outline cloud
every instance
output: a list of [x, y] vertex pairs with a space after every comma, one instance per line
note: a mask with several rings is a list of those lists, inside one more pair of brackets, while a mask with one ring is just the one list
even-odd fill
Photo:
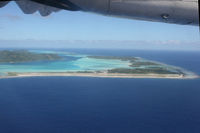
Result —
[[21, 17], [17, 15], [7, 14], [3, 14], [5, 15], [0, 15], [0, 19], [7, 19], [13, 21], [17, 21], [22, 20], [22, 17]]
[[124, 40], [119, 41], [117, 40], [37, 40], [29, 39], [27, 40], [0, 40], [0, 48], [3, 47], [14, 47], [39, 48], [85, 48], [104, 49], [129, 49], [148, 50], [174, 50], [193, 51], [200, 51], [200, 41], [189, 41], [169, 40], [165, 40], [159, 41], [161, 40], [154, 41], [150, 41], [140, 40], [142, 41]]

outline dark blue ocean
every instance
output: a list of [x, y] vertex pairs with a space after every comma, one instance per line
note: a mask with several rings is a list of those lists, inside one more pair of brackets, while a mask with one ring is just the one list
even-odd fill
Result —
[[[181, 80], [175, 79], [125, 79], [103, 78], [66, 77], [39, 77], [35, 78], [31, 77], [30, 78], [0, 79], [0, 133], [200, 133], [200, 79]], [[66, 51], [98, 55], [136, 56], [182, 67], [195, 73], [200, 74], [200, 52], [152, 51], [117, 50], [88, 50], [90, 49], [74, 50], [70, 49]]]

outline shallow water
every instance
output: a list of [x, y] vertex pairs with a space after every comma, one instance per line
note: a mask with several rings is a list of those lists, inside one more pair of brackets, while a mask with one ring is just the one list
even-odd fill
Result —
[[[90, 71], [105, 71], [118, 68], [126, 68], [130, 69], [145, 68], [145, 69], [150, 67], [157, 68], [155, 67], [162, 68], [163, 68], [172, 72], [178, 72], [177, 69], [183, 71], [181, 72], [186, 72], [182, 69], [171, 65], [163, 64], [165, 63], [154, 62], [158, 65], [142, 65], [134, 67], [129, 66], [132, 64], [130, 61], [126, 61], [118, 59], [98, 59], [87, 57], [91, 54], [86, 53], [82, 54], [78, 53], [65, 51], [61, 50], [29, 50], [30, 52], [41, 53], [52, 53], [57, 54], [63, 58], [61, 60], [51, 61], [40, 61], [36, 62], [16, 63], [10, 63], [0, 64], [0, 71], [2, 74], [8, 72], [69, 72]], [[148, 62], [150, 61], [142, 58], [138, 58], [137, 62]], [[116, 56], [120, 56], [118, 55], [113, 55]]]
[[36, 62], [24, 63], [20, 63], [8, 64], [10, 63], [4, 64], [0, 64], [0, 72], [57, 72], [76, 71], [90, 71], [106, 70], [114, 68], [129, 68], [130, 63], [129, 62], [129, 61], [114, 60], [96, 59], [92, 58], [88, 58], [87, 55], [73, 54], [66, 52], [59, 51], [41, 50], [31, 50], [32, 52], [41, 53], [55, 53], [59, 54], [62, 58], [62, 60], [54, 61], [44, 61]]

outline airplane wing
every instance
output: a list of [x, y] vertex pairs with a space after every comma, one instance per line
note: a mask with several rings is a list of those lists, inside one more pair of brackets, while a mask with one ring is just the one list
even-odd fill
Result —
[[[78, 10], [85, 11], [94, 12], [106, 15], [128, 18], [142, 20], [160, 22], [180, 24], [189, 25], [199, 25], [199, 11], [198, 13], [199, 1], [197, 0], [15, 0], [17, 4], [25, 14], [31, 14], [37, 11], [43, 16], [49, 16], [52, 12], [56, 12], [62, 9], [72, 11], [80, 11]], [[10, 0], [0, 0], [0, 8], [5, 6]]]

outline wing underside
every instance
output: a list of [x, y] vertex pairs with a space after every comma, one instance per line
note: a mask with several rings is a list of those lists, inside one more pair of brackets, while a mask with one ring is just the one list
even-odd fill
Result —
[[49, 16], [52, 12], [56, 12], [63, 9], [73, 11], [79, 10], [99, 13], [101, 14], [133, 19], [140, 20], [169, 23], [189, 25], [198, 25], [200, 16], [200, 0], [0, 0], [0, 8], [3, 7], [11, 1], [15, 1], [21, 10], [26, 14], [30, 14], [38, 12], [43, 16]]

